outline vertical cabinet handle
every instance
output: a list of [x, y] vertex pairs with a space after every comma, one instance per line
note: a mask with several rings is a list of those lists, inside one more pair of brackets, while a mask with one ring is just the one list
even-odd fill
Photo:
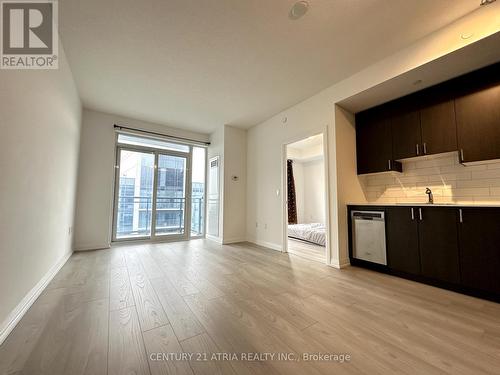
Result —
[[421, 222], [423, 219], [422, 210], [423, 209], [419, 208], [419, 218]]
[[412, 206], [411, 211], [411, 216], [412, 222], [415, 218], [414, 213], [414, 209]]
[[388, 169], [390, 172], [391, 168], [391, 160], [388, 160]]
[[416, 155], [418, 156], [420, 153], [420, 149], [419, 144], [416, 144]]
[[460, 149], [460, 162], [464, 162], [464, 153], [463, 149]]
[[427, 153], [426, 143], [424, 141], [423, 146], [423, 154], [426, 155]]
[[460, 223], [463, 223], [463, 214], [462, 209], [459, 209], [459, 219]]

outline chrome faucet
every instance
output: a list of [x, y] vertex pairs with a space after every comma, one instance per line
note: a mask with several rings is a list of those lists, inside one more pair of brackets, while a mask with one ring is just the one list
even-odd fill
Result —
[[425, 193], [428, 194], [428, 204], [432, 204], [434, 203], [432, 191], [431, 189], [427, 187]]

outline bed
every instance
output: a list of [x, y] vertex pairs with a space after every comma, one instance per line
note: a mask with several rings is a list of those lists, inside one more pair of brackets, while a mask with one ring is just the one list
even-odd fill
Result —
[[325, 231], [325, 225], [320, 223], [308, 223], [304, 224], [292, 224], [288, 225], [288, 237], [316, 244], [322, 246], [326, 246]]

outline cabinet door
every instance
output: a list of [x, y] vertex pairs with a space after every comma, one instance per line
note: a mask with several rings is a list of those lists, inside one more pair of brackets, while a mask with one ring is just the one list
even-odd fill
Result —
[[366, 111], [356, 115], [356, 137], [357, 169], [359, 174], [382, 172], [391, 170], [392, 164], [392, 136], [390, 124], [386, 116], [383, 112], [377, 111]]
[[434, 103], [428, 105], [421, 109], [420, 115], [422, 135], [422, 152], [425, 154], [436, 154], [446, 152], [457, 151], [457, 134], [454, 101], [452, 100], [442, 102]]
[[499, 85], [460, 97], [455, 102], [456, 110], [458, 147], [461, 152], [461, 162], [469, 162], [485, 160], [500, 159], [500, 83]]
[[418, 228], [417, 213], [416, 209], [409, 207], [390, 207], [386, 209], [387, 247], [388, 267], [393, 270], [416, 275], [420, 274], [420, 261], [418, 241]]
[[391, 117], [391, 121], [393, 138], [393, 157], [397, 160], [418, 156], [423, 154], [421, 142], [420, 114], [418, 110], [410, 110], [402, 109], [397, 112]]
[[436, 280], [458, 284], [460, 279], [459, 274], [459, 259], [457, 233], [457, 210], [444, 207], [420, 207], [417, 211], [419, 222], [419, 245], [422, 275]]
[[488, 292], [492, 292], [500, 295], [500, 232], [499, 228], [500, 218], [500, 209], [492, 208], [467, 208], [462, 210], [462, 219], [459, 225], [460, 253], [461, 276], [462, 284], [468, 287]]

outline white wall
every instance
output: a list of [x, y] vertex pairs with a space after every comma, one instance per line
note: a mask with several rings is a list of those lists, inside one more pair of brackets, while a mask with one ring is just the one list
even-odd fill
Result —
[[[326, 204], [325, 202], [324, 159], [317, 159], [311, 160], [307, 160], [293, 159], [293, 169], [296, 197], [297, 223], [321, 223], [325, 224], [326, 215], [325, 208]], [[290, 159], [290, 153], [288, 155]]]
[[323, 155], [323, 145], [312, 145], [308, 147], [303, 147], [297, 148], [293, 146], [297, 143], [292, 144], [287, 146], [287, 158], [297, 160], [303, 162], [306, 160], [311, 160], [315, 158], [321, 158]]
[[20, 304], [27, 295], [34, 296], [37, 286], [70, 255], [72, 238], [69, 231], [73, 224], [81, 117], [81, 105], [64, 52], [60, 45], [59, 70], [0, 70], [0, 263], [0, 344], [7, 326], [21, 308]]
[[356, 143], [355, 120], [354, 115], [336, 105], [335, 108], [335, 129], [336, 149], [337, 193], [338, 223], [338, 256], [340, 266], [349, 264], [348, 251], [348, 229], [347, 204], [354, 202], [362, 203], [366, 202], [365, 196], [360, 179], [357, 175], [356, 154]]
[[[225, 125], [216, 130], [210, 137], [211, 144], [208, 148], [208, 158], [219, 156], [220, 165], [219, 174], [220, 198], [219, 231], [219, 236], [211, 239], [224, 244], [246, 241], [246, 190], [247, 186], [246, 179], [247, 155], [246, 148], [247, 144], [246, 135], [246, 130], [240, 129]], [[233, 181], [232, 176], [237, 176], [239, 180]]]
[[[246, 237], [246, 177], [247, 156], [246, 147], [247, 143], [246, 134], [246, 130], [225, 125], [224, 129], [224, 172], [223, 217], [227, 219], [223, 221], [223, 243], [229, 243], [245, 241]], [[237, 181], [233, 180], [233, 176], [238, 177]]]
[[[328, 126], [328, 155], [327, 160], [329, 168], [329, 208], [331, 236], [330, 243], [332, 265], [339, 267], [345, 264], [347, 251], [345, 236], [345, 198], [337, 195], [337, 188], [345, 192], [343, 180], [337, 176], [337, 146], [342, 143], [336, 141], [336, 137], [341, 139], [345, 136], [352, 139], [352, 129], [346, 126], [341, 129], [335, 129], [336, 114], [334, 104], [465, 46], [499, 31], [499, 15], [500, 2], [481, 9], [426, 37], [399, 52], [328, 88], [308, 99], [276, 115], [248, 131], [247, 202], [247, 236], [248, 240], [278, 249], [282, 248], [283, 208], [282, 198], [276, 196], [276, 190], [281, 189], [282, 170], [281, 165], [283, 144], [292, 142], [318, 132]], [[355, 160], [355, 148], [351, 143], [350, 150], [344, 150], [346, 159]], [[460, 37], [464, 30], [474, 30], [474, 35], [469, 39], [465, 40]], [[355, 168], [348, 173], [355, 174]], [[348, 186], [354, 181], [349, 180]]]
[[304, 190], [302, 198], [303, 200], [303, 222], [310, 223], [321, 223], [325, 224], [325, 197], [324, 164], [323, 159], [319, 159], [302, 163], [303, 167]]
[[115, 156], [115, 124], [177, 136], [203, 141], [208, 141], [208, 135], [179, 130], [160, 125], [89, 110], [83, 110], [83, 116], [78, 181], [78, 189], [76, 205], [75, 230], [74, 246], [76, 250], [83, 250], [105, 248], [110, 246], [112, 230], [113, 192]]
[[[282, 249], [283, 213], [283, 201], [282, 186], [283, 176], [282, 165], [284, 145], [297, 141], [322, 132], [327, 126], [331, 131], [333, 127], [333, 110], [321, 100], [314, 97], [268, 120], [262, 124], [249, 129], [247, 136], [248, 140], [247, 151], [248, 155], [247, 174], [247, 240], [276, 249]], [[335, 156], [335, 145], [329, 137], [327, 137], [331, 154]], [[335, 163], [330, 163], [330, 173], [334, 176]]]

